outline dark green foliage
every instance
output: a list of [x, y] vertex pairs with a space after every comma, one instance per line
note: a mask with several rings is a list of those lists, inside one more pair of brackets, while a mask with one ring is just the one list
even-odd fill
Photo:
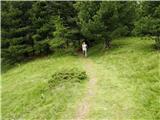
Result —
[[[78, 32], [73, 32], [78, 31], [76, 27], [75, 18], [74, 20], [75, 12], [73, 6], [73, 2], [68, 2], [42, 1], [31, 2], [31, 1], [26, 2], [20, 1], [21, 2], [16, 1], [10, 2], [12, 1], [5, 2], [7, 1], [3, 1], [2, 4], [2, 26], [1, 24], [2, 32], [2, 62], [5, 62], [9, 60], [10, 62], [15, 63], [15, 62], [23, 60], [29, 57], [40, 55], [48, 54], [53, 51], [54, 51], [54, 48], [58, 45], [57, 40], [63, 38], [62, 42], [65, 38], [65, 43], [72, 40], [74, 36]], [[59, 23], [54, 20], [56, 16], [59, 16], [63, 25], [64, 28], [68, 28], [65, 31], [61, 30], [57, 27]], [[53, 35], [54, 32], [59, 32], [59, 34], [65, 34], [63, 33], [67, 34], [65, 36], [61, 36]], [[56, 43], [56, 45], [53, 45], [52, 42]], [[74, 29], [74, 31], [71, 29], [75, 28]]]
[[48, 1], [46, 2], [35, 2], [33, 5], [31, 10], [30, 11], [30, 17], [32, 21], [32, 36], [34, 52], [33, 54], [37, 55], [40, 54], [46, 54], [50, 52], [49, 43], [48, 43], [49, 41], [45, 38], [49, 38], [52, 37], [52, 32], [54, 29], [54, 24], [50, 22], [51, 20], [51, 15], [52, 17], [54, 13], [54, 9], [50, 9], [55, 6], [53, 2], [48, 2]]
[[24, 58], [25, 57], [29, 56], [29, 53], [32, 52], [33, 49], [32, 49], [29, 35], [31, 31], [31, 22], [29, 18], [29, 10], [30, 10], [32, 6], [32, 2], [18, 2], [18, 4], [15, 2], [2, 2], [2, 26], [1, 24], [2, 30], [2, 58], [5, 59], [11, 59], [12, 61], [13, 62], [18, 61]]
[[63, 50], [72, 48], [76, 49], [81, 47], [80, 43], [84, 40], [86, 41], [89, 47], [94, 45], [102, 41], [104, 42], [104, 48], [110, 48], [112, 39], [123, 36], [128, 36], [133, 34], [139, 35], [143, 35], [156, 36], [156, 47], [159, 48], [160, 24], [160, 2], [149, 2], [151, 1], [142, 2], [116, 1], [118, 2], [110, 1], [93, 1], [79, 2], [70, 1], [66, 2], [56, 1], [2, 1], [1, 33], [2, 62], [11, 61], [9, 62], [14, 63], [34, 56], [45, 55], [57, 51], [57, 48]]
[[73, 69], [63, 69], [56, 72], [52, 75], [52, 77], [48, 82], [49, 87], [52, 88], [53, 88], [58, 85], [62, 83], [64, 84], [66, 82], [74, 83], [76, 82], [80, 82], [88, 78], [87, 77], [87, 76], [85, 71], [80, 70], [76, 68], [71, 68]]
[[143, 35], [151, 36], [155, 36], [156, 38], [155, 37], [156, 48], [160, 49], [159, 45], [160, 47], [160, 38], [159, 40], [160, 34], [160, 3], [159, 1], [155, 2], [147, 1], [148, 2], [143, 2], [140, 4], [141, 10], [140, 15], [141, 15], [139, 20], [136, 23], [135, 21], [135, 26], [134, 33], [137, 35], [145, 36]]
[[117, 37], [124, 36], [131, 34], [131, 32], [134, 26], [135, 11], [136, 2], [108, 2], [104, 1], [102, 2], [77, 2], [75, 5], [76, 10], [77, 8], [78, 14], [78, 23], [81, 29], [81, 33], [88, 39], [91, 41], [92, 40], [99, 40], [97, 41], [103, 40], [105, 44], [105, 47], [110, 47], [110, 43], [112, 39], [113, 38]]
[[68, 29], [64, 26], [62, 21], [60, 17], [61, 16], [55, 16], [54, 21], [55, 27], [55, 31], [53, 33], [54, 39], [50, 41], [50, 45], [54, 48], [56, 48], [62, 46], [66, 43], [68, 34]]

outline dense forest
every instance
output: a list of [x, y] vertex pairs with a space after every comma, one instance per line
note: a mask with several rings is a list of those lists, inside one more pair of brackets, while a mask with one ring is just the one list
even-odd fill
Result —
[[88, 2], [90, 1], [82, 2], [76, 2], [72, 1], [68, 2], [48, 1], [22, 1], [16, 2], [8, 1], [4, 1], [0, 4], [2, 5], [1, 26], [1, 36], [2, 62], [13, 63], [24, 60], [24, 59], [31, 58], [35, 56], [44, 55], [55, 52], [61, 49], [65, 50], [69, 48], [73, 50], [77, 50], [79, 48], [82, 41], [86, 41], [89, 46], [93, 46], [97, 43], [102, 42], [104, 43], [104, 48], [110, 48], [112, 40], [119, 37], [126, 36], [150, 36], [155, 40], [155, 44], [156, 48], [160, 48], [160, 2], [153, 2], [149, 1], [143, 2], [134, 2], [136, 1], [128, 2], [123, 1], [115, 2], [100, 1]]

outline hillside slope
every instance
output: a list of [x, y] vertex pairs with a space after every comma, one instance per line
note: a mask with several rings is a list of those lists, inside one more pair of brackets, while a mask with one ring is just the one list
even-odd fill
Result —
[[67, 114], [74, 114], [69, 111], [74, 108], [74, 104], [78, 101], [80, 97], [83, 93], [85, 85], [85, 82], [77, 83], [74, 84], [70, 83], [66, 84], [68, 85], [62, 84], [58, 86], [54, 89], [49, 89], [48, 86], [48, 80], [50, 80], [52, 75], [57, 71], [63, 69], [70, 68], [74, 68], [83, 69], [83, 67], [77, 57], [64, 55], [59, 57], [55, 56], [51, 56], [39, 59], [23, 64], [18, 67], [16, 67], [3, 74], [2, 75], [2, 116], [5, 120], [14, 119], [21, 119], [32, 120], [39, 119], [37, 120], [52, 119], [57, 119], [66, 114], [62, 114], [68, 110]]
[[[2, 117], [5, 119], [28, 119], [33, 120], [37, 119], [41, 120], [48, 119], [58, 119], [56, 120], [72, 119], [76, 118], [77, 110], [79, 113], [79, 107], [81, 107], [81, 102], [83, 101], [88, 104], [87, 113], [88, 114], [79, 114], [78, 118], [84, 118], [82, 115], [85, 115], [85, 118], [89, 120], [98, 120], [102, 119], [117, 120], [156, 120], [160, 120], [160, 105], [159, 101], [160, 87], [159, 64], [158, 57], [159, 53], [155, 50], [153, 48], [154, 41], [150, 40], [142, 40], [139, 38], [122, 38], [113, 41], [111, 49], [104, 51], [101, 44], [89, 49], [89, 57], [84, 59], [82, 57], [66, 55], [59, 57], [51, 56], [29, 62], [12, 69], [2, 75]], [[96, 77], [95, 89], [89, 86], [90, 83], [87, 81], [79, 83], [64, 85], [62, 84], [51, 91], [47, 89], [47, 82], [53, 73], [60, 69], [67, 68], [71, 68], [76, 67], [85, 70], [88, 74], [89, 79]], [[85, 93], [88, 93], [88, 91], [92, 91], [93, 96], [86, 102], [87, 97]]]
[[106, 52], [101, 51], [96, 49], [101, 47], [97, 46], [91, 50], [90, 55], [94, 61], [97, 65], [97, 75], [99, 78], [97, 85], [97, 90], [98, 88], [97, 94], [94, 99], [88, 119], [95, 119], [95, 120], [99, 119], [118, 120], [160, 120], [160, 82], [159, 69], [160, 71], [159, 64], [159, 55], [158, 51], [154, 50], [154, 41], [150, 40], [143, 40], [139, 38], [123, 38], [115, 40], [112, 44], [112, 48]]

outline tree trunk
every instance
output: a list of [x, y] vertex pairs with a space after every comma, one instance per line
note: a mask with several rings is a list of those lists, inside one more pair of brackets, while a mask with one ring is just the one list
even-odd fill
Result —
[[78, 40], [79, 47], [81, 45], [80, 40]]
[[107, 49], [105, 48], [109, 49], [110, 47], [110, 40], [104, 40], [104, 48]]
[[69, 40], [67, 38], [67, 49], [69, 46]]

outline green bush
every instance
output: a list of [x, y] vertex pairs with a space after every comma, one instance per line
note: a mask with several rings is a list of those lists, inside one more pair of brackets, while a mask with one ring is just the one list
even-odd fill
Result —
[[64, 83], [68, 82], [71, 83], [80, 82], [87, 79], [87, 76], [85, 71], [80, 70], [76, 68], [71, 68], [73, 69], [63, 69], [58, 71], [53, 74], [51, 78], [48, 82], [49, 87], [52, 88], [53, 88], [58, 85]]

